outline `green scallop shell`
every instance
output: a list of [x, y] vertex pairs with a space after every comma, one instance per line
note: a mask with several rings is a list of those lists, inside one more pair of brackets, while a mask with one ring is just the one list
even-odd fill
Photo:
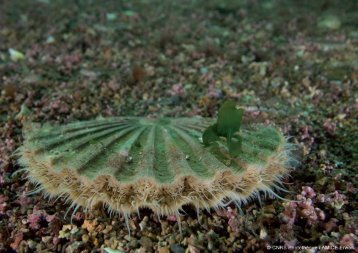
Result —
[[235, 159], [229, 155], [224, 140], [208, 147], [203, 145], [201, 136], [204, 130], [213, 123], [214, 119], [197, 117], [191, 118], [155, 118], [133, 117], [115, 117], [73, 123], [61, 126], [28, 124], [24, 131], [25, 143], [20, 149], [20, 161], [29, 173], [30, 180], [40, 185], [43, 190], [51, 196], [65, 195], [77, 205], [89, 208], [101, 203], [120, 213], [129, 214], [143, 207], [148, 207], [159, 214], [176, 214], [184, 204], [194, 205], [197, 209], [223, 206], [226, 200], [241, 202], [261, 191], [272, 191], [271, 188], [286, 172], [287, 153], [285, 149], [286, 140], [282, 134], [273, 127], [258, 126], [252, 129], [242, 129], [240, 133], [242, 140], [242, 151]]

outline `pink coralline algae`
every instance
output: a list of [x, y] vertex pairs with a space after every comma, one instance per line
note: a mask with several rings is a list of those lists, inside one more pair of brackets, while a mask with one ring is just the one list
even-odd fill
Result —
[[167, 215], [167, 220], [170, 221], [176, 222], [177, 221], [177, 217], [174, 215], [169, 215], [168, 217]]
[[7, 150], [12, 151], [15, 149], [15, 141], [12, 139], [8, 138], [6, 139], [5, 140], [5, 145], [6, 143]]
[[40, 228], [41, 227], [40, 223], [43, 221], [47, 221], [49, 223], [53, 222], [56, 218], [56, 216], [47, 214], [46, 211], [38, 209], [39, 208], [35, 206], [32, 213], [28, 215], [28, 223], [30, 228], [35, 230]]
[[175, 96], [184, 97], [186, 96], [186, 92], [183, 86], [181, 85], [183, 84], [174, 84], [171, 88], [171, 90], [169, 92], [170, 95]]
[[23, 192], [22, 193], [15, 202], [16, 203], [20, 205], [21, 206], [26, 206], [31, 203], [31, 199], [28, 197], [27, 196], [25, 191]]
[[333, 207], [338, 210], [342, 208], [343, 205], [347, 203], [347, 197], [343, 194], [341, 194], [337, 191], [332, 192], [334, 193], [326, 194], [322, 194], [318, 195], [316, 199], [320, 202], [324, 203], [328, 203], [331, 207]]
[[314, 191], [311, 187], [305, 186], [304, 186], [300, 195], [297, 195], [297, 198], [299, 201], [297, 205], [299, 208], [299, 212], [300, 216], [307, 219], [307, 223], [310, 225], [314, 224], [317, 220], [324, 220], [325, 218], [325, 214], [321, 209], [317, 208], [315, 208], [313, 204], [314, 198], [316, 195]]
[[62, 64], [61, 68], [60, 69], [64, 71], [67, 74], [69, 74], [72, 70], [76, 68], [81, 61], [81, 56], [78, 54], [68, 54], [70, 55], [61, 56], [56, 58], [56, 62]]
[[[332, 193], [316, 195], [315, 191], [310, 186], [303, 186], [301, 193], [297, 195], [297, 202], [289, 202], [285, 204], [285, 208], [281, 215], [281, 220], [285, 223], [280, 226], [280, 233], [286, 246], [292, 244], [292, 233], [294, 225], [302, 218], [309, 226], [313, 227], [317, 225], [322, 226], [326, 232], [330, 232], [337, 228], [337, 224], [338, 220], [334, 218], [330, 218], [327, 222], [326, 219], [327, 216], [325, 212], [328, 212], [341, 209], [343, 205], [347, 203], [347, 197], [336, 190]], [[347, 234], [341, 240], [340, 244], [349, 247], [353, 244], [353, 240], [351, 236]], [[317, 207], [319, 203], [325, 206], [324, 211]]]
[[314, 191], [311, 187], [307, 186], [303, 186], [302, 189], [301, 195], [306, 197], [307, 195], [310, 198], [312, 198], [316, 196], [315, 192]]
[[307, 199], [304, 197], [298, 199], [302, 201], [298, 203], [298, 205], [300, 208], [300, 216], [307, 219], [307, 221], [308, 225], [312, 225], [318, 220], [323, 220], [325, 219], [325, 215], [323, 211], [322, 210], [318, 208], [314, 208], [313, 203], [311, 199]]
[[42, 217], [42, 213], [40, 212], [35, 212], [33, 213], [28, 215], [28, 219], [29, 227], [33, 229], [39, 229], [40, 227], [39, 221], [40, 222]]
[[297, 195], [298, 202], [291, 202], [285, 203], [285, 208], [281, 215], [281, 220], [285, 223], [280, 226], [280, 230], [281, 238], [284, 243], [286, 247], [291, 248], [296, 245], [297, 241], [293, 234], [295, 224], [300, 218], [304, 218], [310, 226], [314, 224], [318, 221], [322, 221], [326, 218], [324, 212], [320, 209], [314, 207], [314, 199], [316, 195], [313, 189], [308, 186], [303, 186], [301, 194]]
[[60, 98], [56, 100], [51, 102], [49, 107], [50, 107], [53, 112], [64, 113], [68, 113], [70, 110], [70, 108], [68, 104]]
[[285, 207], [285, 209], [281, 215], [282, 215], [282, 218], [283, 222], [284, 222], [291, 227], [294, 223], [296, 219], [297, 214], [296, 207], [297, 209], [297, 204], [294, 202], [289, 202]]
[[[8, 167], [11, 162], [9, 161], [11, 160], [10, 155], [15, 149], [15, 142], [14, 140], [10, 138], [6, 138], [4, 142], [0, 142], [0, 169], [4, 169], [3, 171], [7, 171], [7, 169]], [[2, 175], [0, 174], [0, 185], [4, 183], [4, 179]], [[12, 124], [7, 124], [6, 123], [5, 128], [10, 128], [14, 125]], [[1, 174], [2, 171], [1, 171], [0, 171]]]
[[224, 217], [228, 219], [228, 224], [233, 232], [239, 232], [239, 221], [237, 215], [237, 210], [235, 209], [230, 208], [232, 207], [227, 207], [227, 209], [221, 209], [217, 211], [217, 214], [222, 217]]
[[208, 91], [207, 96], [210, 98], [220, 98], [222, 95], [221, 90], [214, 88], [216, 87], [212, 84], [210, 84], [208, 88]]
[[353, 240], [354, 236], [357, 241], [357, 237], [352, 234], [347, 234], [345, 235], [344, 235], [340, 241], [340, 246], [344, 248], [345, 249], [354, 249], [354, 238]]

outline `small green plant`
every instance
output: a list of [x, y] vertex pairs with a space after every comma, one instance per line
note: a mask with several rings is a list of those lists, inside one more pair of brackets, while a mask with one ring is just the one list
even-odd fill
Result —
[[240, 129], [241, 125], [242, 118], [244, 111], [243, 109], [237, 109], [234, 101], [226, 101], [219, 110], [218, 114], [218, 118], [216, 123], [208, 127], [204, 132], [202, 138], [205, 146], [209, 146], [214, 144], [219, 145], [220, 137], [226, 138], [227, 146], [229, 153], [232, 157], [237, 157], [241, 150], [242, 143], [242, 139], [238, 133]]

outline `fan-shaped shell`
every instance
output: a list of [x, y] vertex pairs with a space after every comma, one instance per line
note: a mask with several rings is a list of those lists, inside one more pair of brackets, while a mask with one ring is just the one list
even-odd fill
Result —
[[174, 214], [185, 204], [191, 204], [198, 208], [218, 207], [224, 205], [224, 200], [229, 199], [240, 202], [260, 190], [267, 191], [286, 171], [285, 164], [287, 157], [284, 147], [285, 139], [281, 133], [270, 127], [260, 127], [250, 130], [242, 130], [240, 134], [243, 140], [242, 152], [235, 160], [229, 156], [224, 144], [205, 147], [202, 143], [201, 136], [205, 128], [214, 123], [212, 119], [196, 117], [192, 118], [161, 118], [119, 117], [72, 123], [64, 126], [56, 126], [29, 124], [24, 132], [25, 141], [20, 150], [21, 155], [20, 162], [28, 170], [30, 180], [41, 184], [44, 190], [52, 196], [66, 194], [76, 204], [90, 208], [99, 203], [104, 203], [111, 209], [127, 214], [137, 211], [141, 207], [148, 207], [159, 214]]

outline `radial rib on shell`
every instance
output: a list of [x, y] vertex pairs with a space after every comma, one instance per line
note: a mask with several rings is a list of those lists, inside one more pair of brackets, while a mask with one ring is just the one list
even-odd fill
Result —
[[242, 144], [242, 152], [235, 158], [230, 157], [224, 143], [207, 147], [202, 144], [201, 136], [204, 129], [213, 123], [212, 119], [196, 117], [192, 118], [162, 118], [119, 117], [80, 122], [59, 126], [28, 124], [24, 131], [25, 143], [19, 150], [21, 155], [20, 162], [28, 171], [30, 180], [41, 185], [45, 192], [51, 196], [65, 195], [77, 205], [89, 208], [101, 203], [107, 205], [109, 209], [125, 214], [129, 214], [143, 207], [148, 207], [160, 215], [175, 214], [184, 204], [191, 204], [198, 209], [224, 206], [225, 201], [241, 202], [261, 191], [272, 192], [271, 188], [287, 171], [286, 165], [288, 157], [285, 148], [286, 140], [280, 132], [271, 127], [258, 126], [252, 129], [241, 130]]

